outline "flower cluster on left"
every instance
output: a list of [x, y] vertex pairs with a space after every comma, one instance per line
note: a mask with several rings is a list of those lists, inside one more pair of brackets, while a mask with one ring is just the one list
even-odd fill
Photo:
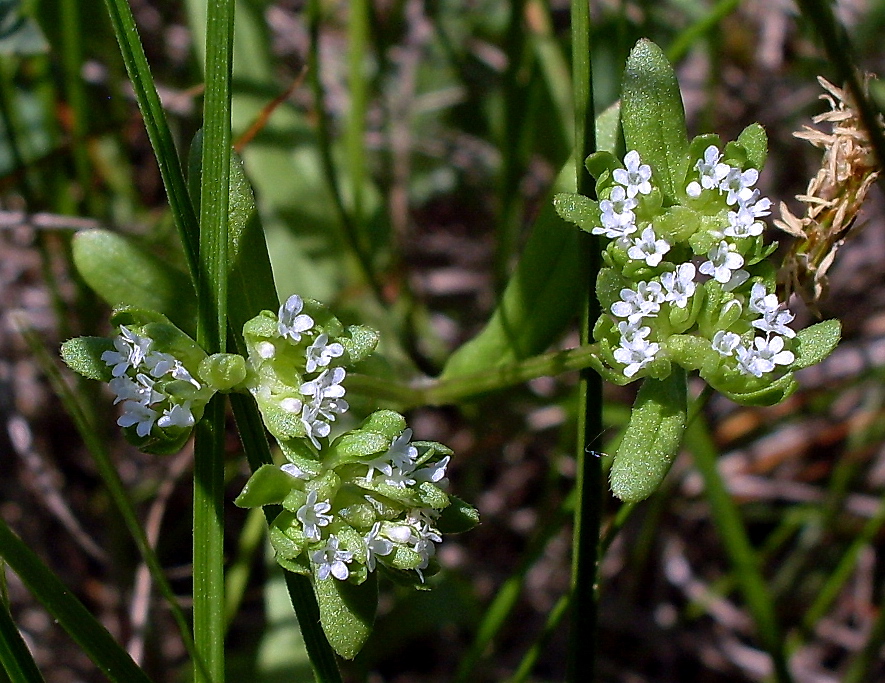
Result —
[[115, 396], [114, 404], [121, 404], [122, 412], [117, 421], [130, 441], [143, 451], [161, 454], [175, 452], [183, 446], [196, 422], [201, 418], [206, 404], [219, 387], [201, 377], [200, 372], [208, 356], [192, 339], [159, 313], [135, 308], [123, 308], [114, 312], [111, 322], [119, 331], [114, 338], [82, 337], [67, 341], [62, 347], [62, 356], [73, 369], [88, 377], [108, 383]]
[[344, 398], [347, 369], [369, 357], [378, 343], [378, 333], [360, 325], [345, 327], [323, 304], [292, 294], [277, 311], [262, 311], [243, 326], [247, 354], [207, 354], [188, 336], [159, 313], [130, 307], [114, 311], [112, 321], [119, 333], [112, 338], [83, 337], [67, 341], [61, 355], [75, 371], [108, 383], [122, 409], [118, 422], [131, 442], [146, 452], [169, 453], [181, 449], [215, 391], [252, 394], [268, 431], [275, 437], [285, 462], [264, 465], [254, 472], [235, 503], [242, 507], [281, 506], [271, 524], [270, 538], [281, 566], [324, 583], [331, 579], [360, 586], [379, 568], [401, 583], [419, 586], [438, 569], [434, 557], [443, 533], [465, 531], [478, 522], [475, 509], [447, 493], [446, 471], [452, 452], [440, 443], [414, 440], [403, 416], [391, 410], [376, 410], [357, 426], [343, 417], [351, 408]]

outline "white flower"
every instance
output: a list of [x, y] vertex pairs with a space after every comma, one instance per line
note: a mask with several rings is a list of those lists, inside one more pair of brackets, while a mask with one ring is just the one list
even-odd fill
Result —
[[394, 466], [405, 471], [411, 471], [414, 467], [414, 462], [418, 456], [418, 451], [416, 447], [409, 444], [414, 431], [410, 428], [406, 428], [399, 437], [393, 439], [389, 448], [383, 457]]
[[150, 371], [151, 376], [158, 378], [169, 373], [176, 379], [186, 381], [194, 385], [196, 389], [200, 389], [201, 385], [184, 366], [180, 360], [176, 359], [173, 355], [161, 352], [153, 351], [145, 357], [144, 362]]
[[625, 227], [634, 223], [635, 217], [633, 210], [637, 205], [637, 200], [627, 197], [625, 189], [620, 186], [613, 186], [609, 198], [600, 201], [601, 219], [604, 229], [595, 228], [593, 233], [598, 234], [605, 229], [621, 230]]
[[641, 318], [633, 321], [622, 321], [618, 323], [618, 329], [621, 335], [622, 342], [631, 342], [637, 339], [642, 339], [646, 337], [650, 334], [650, 327], [646, 326], [641, 326]]
[[754, 338], [754, 348], [747, 349], [740, 345], [736, 349], [738, 361], [738, 369], [743, 373], [760, 377], [764, 374], [773, 371], [777, 365], [789, 365], [795, 360], [794, 353], [783, 349], [784, 341], [782, 337], [775, 336], [770, 339], [759, 337]]
[[629, 378], [633, 376], [641, 369], [653, 360], [660, 348], [659, 344], [640, 338], [636, 338], [630, 342], [622, 342], [622, 346], [614, 350], [614, 359], [628, 366], [624, 369], [624, 375]]
[[741, 202], [746, 203], [752, 199], [753, 195], [752, 185], [754, 185], [758, 179], [758, 170], [751, 168], [743, 172], [738, 168], [731, 168], [719, 184], [720, 191], [727, 193], [726, 202], [729, 206]]
[[330, 575], [342, 581], [347, 579], [349, 575], [348, 563], [353, 561], [353, 551], [339, 550], [339, 541], [336, 536], [330, 535], [324, 548], [316, 551], [311, 554], [312, 561], [317, 565], [316, 575], [319, 580], [326, 580]]
[[366, 565], [369, 571], [374, 571], [376, 564], [375, 555], [384, 556], [391, 554], [393, 548], [393, 542], [379, 536], [381, 523], [376, 521], [372, 528], [363, 538], [366, 548], [367, 554]]
[[633, 239], [633, 245], [628, 250], [628, 255], [631, 259], [638, 260], [645, 260], [646, 264], [651, 267], [656, 267], [661, 261], [663, 257], [670, 249], [669, 243], [664, 239], [657, 239], [652, 227], [648, 226], [643, 230], [641, 237]]
[[404, 489], [415, 484], [416, 480], [409, 476], [412, 472], [407, 472], [393, 466], [390, 473], [384, 475], [383, 480], [386, 484], [399, 489]]
[[696, 287], [694, 280], [696, 273], [695, 265], [689, 262], [678, 266], [675, 272], [668, 272], [661, 275], [661, 283], [666, 292], [664, 300], [680, 308], [685, 308], [695, 291]]
[[738, 208], [744, 208], [751, 212], [756, 217], [762, 217], [770, 214], [771, 203], [770, 199], [761, 196], [760, 190], [756, 189], [751, 192], [744, 192], [738, 198]]
[[191, 402], [188, 401], [183, 404], [174, 404], [164, 410], [163, 414], [157, 421], [157, 425], [162, 428], [173, 427], [185, 428], [194, 426], [195, 420], [190, 408]]
[[660, 309], [660, 304], [663, 300], [660, 282], [652, 281], [650, 282], [640, 282], [635, 290], [623, 288], [620, 293], [622, 300], [612, 304], [611, 309], [613, 315], [622, 318], [627, 318], [629, 322], [635, 322], [644, 317], [655, 317]]
[[594, 227], [591, 232], [595, 235], [603, 235], [610, 239], [617, 239], [621, 246], [627, 246], [623, 243], [629, 244], [629, 235], [635, 233], [638, 229], [635, 223], [630, 222], [625, 224], [621, 224], [616, 222], [611, 223], [607, 223], [605, 219], [605, 214], [603, 214], [603, 219], [604, 227]]
[[315, 379], [302, 384], [299, 390], [301, 394], [313, 397], [310, 406], [311, 410], [328, 420], [334, 421], [337, 414], [342, 414], [348, 410], [349, 406], [347, 402], [343, 400], [345, 389], [341, 384], [346, 375], [346, 371], [340, 367], [336, 367], [325, 370]]
[[115, 351], [106, 351], [102, 353], [101, 358], [108, 366], [113, 366], [112, 374], [115, 378], [122, 376], [130, 366], [136, 368], [140, 365], [149, 351], [152, 340], [146, 337], [142, 337], [129, 331], [128, 327], [120, 326], [120, 335], [113, 339]]
[[317, 502], [317, 493], [315, 489], [308, 493], [306, 503], [297, 510], [296, 515], [297, 519], [302, 523], [304, 530], [304, 535], [307, 539], [317, 541], [321, 539], [321, 533], [319, 527], [327, 526], [332, 520], [332, 516], [327, 514], [331, 509], [331, 505], [329, 500]]
[[780, 334], [792, 338], [797, 334], [787, 326], [794, 319], [794, 315], [787, 309], [780, 310], [780, 305], [775, 294], [768, 294], [763, 284], [756, 282], [751, 289], [749, 307], [754, 312], [759, 313], [763, 317], [752, 322], [754, 327], [768, 333]]
[[450, 456], [446, 456], [438, 461], [411, 473], [416, 483], [429, 482], [439, 485], [443, 484], [446, 472], [447, 466], [450, 460]]
[[110, 387], [117, 394], [114, 404], [124, 401], [131, 401], [147, 406], [163, 401], [164, 395], [153, 389], [155, 381], [143, 373], [136, 374], [136, 381], [131, 380], [128, 376], [123, 376], [115, 378], [109, 383]]
[[315, 447], [320, 450], [321, 446], [317, 437], [328, 437], [331, 430], [330, 425], [321, 419], [317, 411], [312, 406], [304, 405], [302, 409], [301, 421], [305, 428], [307, 436]]
[[314, 373], [318, 367], [327, 367], [333, 358], [341, 357], [344, 352], [344, 348], [341, 344], [336, 342], [329, 344], [327, 335], [324, 333], [319, 335], [316, 339], [306, 350], [306, 373]]
[[696, 182], [692, 182], [687, 186], [686, 191], [690, 197], [697, 198], [703, 189], [709, 190], [718, 188], [720, 183], [725, 179], [731, 169], [727, 164], [720, 163], [722, 155], [715, 145], [711, 145], [705, 150], [703, 159], [698, 160], [695, 167], [699, 174], [700, 183]]
[[743, 238], [761, 235], [764, 229], [764, 224], [756, 220], [756, 216], [750, 208], [744, 207], [739, 207], [738, 211], [729, 211], [728, 216], [729, 226], [725, 228], [724, 235], [736, 238]]
[[712, 342], [712, 348], [718, 353], [723, 356], [731, 356], [740, 343], [740, 336], [736, 333], [720, 330], [715, 333]]
[[310, 478], [309, 474], [296, 465], [292, 463], [286, 463], [282, 465], [281, 464], [280, 469], [294, 478], [306, 480]]
[[626, 187], [626, 196], [632, 198], [639, 194], [649, 194], [651, 191], [650, 179], [652, 174], [650, 166], [646, 164], [641, 164], [640, 154], [636, 151], [632, 149], [624, 158], [625, 169], [617, 169], [613, 171], [613, 180]]
[[795, 358], [794, 354], [788, 350], [784, 350], [785, 343], [783, 337], [777, 336], [772, 336], [771, 338], [755, 337], [754, 342], [756, 347], [758, 362], [766, 367], [770, 366], [765, 372], [773, 370], [776, 365], [789, 365], [794, 362]]
[[312, 328], [314, 324], [313, 320], [309, 315], [300, 313], [303, 308], [303, 302], [300, 296], [293, 294], [286, 301], [279, 310], [278, 319], [278, 332], [283, 338], [288, 338], [297, 343], [301, 340], [302, 333], [306, 332]]
[[123, 405], [124, 413], [117, 419], [117, 424], [122, 427], [129, 427], [136, 424], [136, 432], [139, 437], [145, 437], [149, 435], [158, 416], [156, 411], [141, 403], [133, 401], [126, 401]]
[[735, 247], [723, 240], [716, 246], [710, 249], [707, 255], [709, 260], [704, 262], [699, 269], [702, 274], [710, 275], [718, 282], [722, 284], [728, 283], [732, 277], [732, 271], [739, 269], [743, 266], [744, 260], [742, 256], [734, 251]]
[[757, 353], [752, 347], [748, 349], [742, 345], [739, 344], [735, 349], [739, 371], [744, 374], [753, 375], [760, 378], [764, 372], [759, 365]]

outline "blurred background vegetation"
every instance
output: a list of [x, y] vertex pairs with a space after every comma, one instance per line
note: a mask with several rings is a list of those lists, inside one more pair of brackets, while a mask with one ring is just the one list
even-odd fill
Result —
[[[320, 298], [346, 321], [376, 326], [386, 340], [382, 353], [395, 376], [436, 375], [452, 352], [478, 332], [489, 316], [572, 148], [569, 60], [569, 4], [563, 0], [281, 0], [243, 0], [237, 4], [232, 125], [265, 226], [278, 292]], [[738, 505], [788, 644], [796, 681], [882, 680], [885, 441], [885, 223], [881, 196], [874, 192], [850, 242], [840, 251], [822, 314], [842, 319], [846, 342], [822, 366], [801, 372], [802, 390], [779, 407], [746, 409], [714, 397], [697, 421], [662, 491], [634, 510], [601, 564], [600, 681], [758, 681], [772, 670], [737, 586], [741, 567], [731, 561], [692, 456], [715, 451], [725, 482]], [[35, 329], [50, 352], [72, 334], [106, 334], [106, 308], [72, 267], [71, 242], [77, 231], [106, 227], [184, 268], [158, 170], [102, 3], [97, 0], [3, 0], [0, 4], [0, 406], [2, 412], [0, 512], [158, 681], [187, 680], [186, 654], [83, 445], [19, 329]], [[543, 682], [563, 679], [568, 632], [560, 600], [568, 589], [576, 375], [565, 373], [453, 406], [414, 409], [409, 418], [417, 438], [447, 442], [457, 453], [449, 471], [454, 492], [478, 505], [483, 525], [467, 535], [448, 539], [439, 552], [444, 571], [429, 592], [415, 594], [384, 587], [376, 632], [345, 674], [353, 681], [504, 681], [517, 674]], [[792, 206], [820, 165], [820, 152], [791, 134], [827, 108], [815, 76], [839, 80], [805, 17], [787, 0], [630, 2], [593, 1], [592, 59], [597, 112], [616, 100], [624, 59], [638, 37], [651, 37], [669, 53], [679, 75], [691, 133], [715, 132], [728, 141], [754, 120], [766, 126], [772, 151], [760, 184], [767, 196]], [[231, 595], [241, 600], [228, 635], [229, 676], [252, 682], [309, 680], [309, 668], [278, 567], [266, 555], [260, 522], [230, 504], [227, 523]], [[185, 608], [190, 588], [190, 450], [167, 459], [141, 454], [122, 441], [109, 395], [82, 382], [123, 478]], [[132, 7], [182, 159], [200, 125], [205, 6], [199, 1], [131, 0]], [[10, 608], [48, 682], [97, 681], [103, 678], [12, 575], [7, 576]], [[847, 0], [836, 5], [862, 71], [884, 72], [885, 1]], [[625, 423], [634, 388], [607, 388], [605, 415], [612, 439]], [[231, 428], [228, 475], [232, 499], [248, 472]], [[553, 347], [577, 344], [575, 325]]]

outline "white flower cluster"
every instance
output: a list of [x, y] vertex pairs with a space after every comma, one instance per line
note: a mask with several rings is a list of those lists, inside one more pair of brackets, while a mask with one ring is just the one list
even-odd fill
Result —
[[[407, 549], [417, 556], [415, 570], [423, 581], [423, 572], [436, 552], [435, 544], [442, 541], [441, 534], [434, 524], [440, 513], [432, 508], [415, 508], [408, 511], [401, 520], [376, 521], [368, 532], [362, 535], [361, 559], [369, 572], [374, 571], [379, 557], [389, 556], [398, 548]], [[323, 529], [332, 525], [335, 520], [332, 499], [319, 500], [316, 490], [310, 490], [304, 504], [295, 513], [296, 519], [301, 523], [304, 536], [309, 541], [325, 543], [309, 554], [316, 567], [316, 575], [321, 581], [331, 576], [344, 581], [351, 575], [348, 565], [356, 559], [354, 550], [341, 548], [341, 539], [332, 532], [323, 539]], [[401, 490], [425, 481], [442, 486], [446, 484], [445, 473], [450, 455], [426, 467], [417, 468], [418, 449], [410, 443], [413, 430], [405, 429], [401, 435], [393, 439], [387, 451], [365, 464], [366, 472], [362, 480], [369, 484], [377, 480]], [[304, 479], [310, 478], [293, 464], [286, 464], [281, 468], [293, 477]], [[385, 507], [370, 494], [364, 494], [364, 498], [381, 515]]]
[[[769, 215], [772, 202], [753, 187], [758, 179], [758, 170], [751, 168], [743, 171], [722, 162], [723, 155], [715, 145], [710, 145], [694, 168], [698, 177], [686, 186], [685, 193], [692, 201], [713, 193], [725, 197], [727, 225], [710, 233], [716, 240], [698, 266], [691, 262], [673, 263], [663, 260], [675, 245], [656, 235], [651, 224], [642, 226], [637, 223], [636, 211], [642, 196], [652, 193], [650, 166], [642, 164], [638, 152], [630, 151], [624, 158], [625, 169], [617, 169], [611, 174], [614, 181], [609, 197], [599, 202], [601, 226], [593, 227], [592, 233], [614, 239], [616, 245], [625, 251], [629, 261], [643, 261], [646, 266], [663, 270], [659, 275], [620, 291], [620, 300], [611, 305], [611, 314], [619, 320], [620, 344], [613, 352], [614, 358], [625, 366], [623, 372], [628, 379], [657, 358], [664, 340], [657, 338], [654, 322], [665, 305], [682, 309], [689, 307], [700, 281], [695, 276], [707, 276], [719, 283], [725, 292], [734, 292], [751, 277], [745, 267], [745, 240], [756, 239], [765, 229], [759, 218]], [[765, 337], [756, 337], [750, 347], [742, 346], [738, 333], [720, 330], [711, 341], [714, 349], [723, 356], [736, 358], [736, 368], [743, 374], [759, 377], [781, 365], [790, 365], [794, 360], [794, 354], [785, 348], [783, 336], [792, 337], [796, 335], [787, 325], [794, 318], [761, 283], [755, 282], [749, 297], [738, 295], [729, 305], [746, 306], [761, 317], [750, 324], [765, 333]]]
[[109, 385], [116, 395], [114, 403], [122, 403], [123, 412], [116, 423], [122, 427], [135, 426], [137, 435], [143, 438], [150, 434], [155, 425], [161, 428], [175, 427], [188, 428], [195, 424], [190, 400], [182, 400], [162, 390], [157, 380], [169, 377], [189, 383], [198, 391], [202, 386], [183, 365], [180, 361], [170, 354], [151, 349], [153, 342], [150, 338], [138, 335], [125, 326], [121, 326], [119, 335], [113, 339], [115, 350], [102, 352], [101, 360], [111, 367], [113, 378]]
[[[281, 399], [280, 404], [286, 412], [299, 413], [308, 437], [316, 448], [320, 448], [318, 437], [328, 437], [336, 417], [346, 412], [350, 406], [343, 398], [345, 390], [341, 384], [347, 374], [343, 367], [329, 367], [332, 360], [343, 356], [344, 348], [339, 342], [329, 343], [328, 335], [319, 333], [305, 351], [305, 369], [307, 374], [312, 374], [323, 368], [316, 377], [302, 383], [299, 389], [300, 394], [307, 397], [303, 400], [290, 397]], [[300, 296], [292, 294], [278, 311], [278, 334], [294, 344], [301, 343], [302, 335], [311, 336], [315, 321], [308, 315], [302, 313], [303, 301]], [[272, 358], [277, 351], [271, 342], [263, 342], [257, 350], [263, 359]]]

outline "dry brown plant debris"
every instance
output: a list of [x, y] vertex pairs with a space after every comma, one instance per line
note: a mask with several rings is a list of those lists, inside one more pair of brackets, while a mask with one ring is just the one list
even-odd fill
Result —
[[826, 295], [828, 284], [827, 273], [833, 262], [837, 251], [845, 241], [870, 188], [880, 173], [869, 137], [849, 92], [835, 86], [822, 77], [817, 79], [826, 92], [819, 97], [828, 102], [832, 110], [813, 117], [814, 124], [828, 123], [833, 126], [830, 134], [807, 125], [793, 135], [824, 150], [820, 171], [810, 181], [805, 193], [795, 197], [805, 206], [805, 216], [799, 217], [790, 212], [785, 203], [780, 204], [781, 219], [773, 221], [777, 227], [796, 238], [785, 258], [778, 277], [779, 285], [787, 296], [794, 292], [800, 294], [814, 311]]

